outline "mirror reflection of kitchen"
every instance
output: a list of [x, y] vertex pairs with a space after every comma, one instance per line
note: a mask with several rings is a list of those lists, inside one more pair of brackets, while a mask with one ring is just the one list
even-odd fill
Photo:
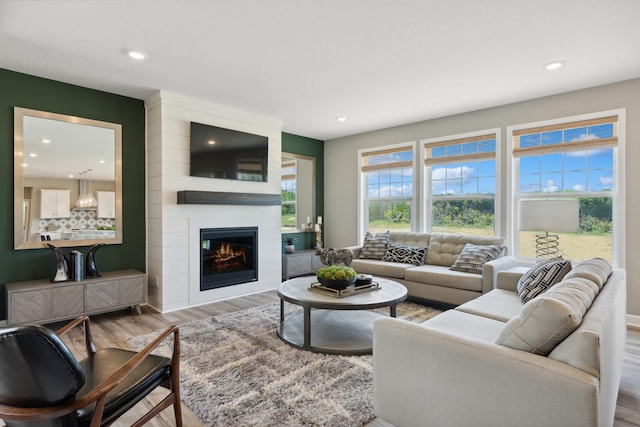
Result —
[[43, 241], [105, 239], [115, 238], [116, 221], [114, 129], [110, 129], [37, 117], [24, 116], [24, 157], [22, 166], [24, 187], [23, 218], [22, 225], [26, 242]]

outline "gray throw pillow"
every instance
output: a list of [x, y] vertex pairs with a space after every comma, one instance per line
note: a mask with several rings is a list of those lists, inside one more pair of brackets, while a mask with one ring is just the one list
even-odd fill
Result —
[[572, 266], [570, 260], [544, 260], [539, 262], [528, 270], [519, 280], [517, 286], [517, 292], [522, 303], [524, 304], [546, 291], [554, 285], [562, 281], [567, 274], [571, 270]]
[[499, 257], [504, 253], [505, 246], [501, 245], [476, 245], [469, 243], [467, 243], [457, 258], [450, 270], [472, 273], [477, 274], [482, 274], [482, 268], [483, 264]]
[[427, 247], [415, 247], [402, 245], [390, 242], [384, 255], [381, 261], [404, 263], [416, 265], [423, 265], [427, 251]]
[[369, 232], [367, 232], [364, 240], [363, 247], [359, 255], [359, 258], [364, 259], [374, 259], [381, 260], [386, 252], [389, 241], [390, 236], [389, 232], [383, 233], [377, 233], [375, 237]]

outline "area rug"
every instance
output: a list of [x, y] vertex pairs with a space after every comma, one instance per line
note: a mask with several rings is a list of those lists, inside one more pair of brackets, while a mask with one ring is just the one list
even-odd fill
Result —
[[[180, 325], [181, 347], [181, 399], [206, 426], [361, 426], [374, 419], [372, 356], [346, 356], [324, 355], [296, 349], [281, 341], [276, 334], [276, 327], [279, 321], [279, 303], [271, 303], [253, 308]], [[439, 310], [412, 303], [400, 303], [397, 310], [397, 316], [411, 321], [421, 322], [437, 314]], [[138, 350], [157, 336], [157, 332], [128, 339], [128, 345]], [[171, 352], [171, 341], [169, 340], [156, 352], [169, 356]], [[288, 305], [287, 315], [293, 314], [298, 307]]]

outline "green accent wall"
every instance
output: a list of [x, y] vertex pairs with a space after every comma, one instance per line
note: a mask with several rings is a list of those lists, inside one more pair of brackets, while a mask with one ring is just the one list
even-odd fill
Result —
[[[0, 308], [0, 318], [6, 319], [5, 283], [18, 281], [49, 278], [55, 267], [55, 256], [50, 249], [21, 250], [16, 252], [13, 248], [13, 108], [15, 106], [76, 116], [122, 124], [123, 139], [122, 143], [123, 205], [123, 244], [104, 246], [97, 252], [96, 263], [99, 271], [109, 271], [130, 268], [146, 271], [145, 190], [145, 110], [143, 101], [2, 69], [0, 69]], [[87, 253], [88, 247], [75, 248]], [[62, 250], [67, 254], [74, 248], [66, 248]]]
[[[296, 135], [282, 132], [282, 152], [284, 152], [314, 157], [316, 162], [316, 202], [315, 206], [316, 212], [315, 217], [319, 216], [324, 216], [324, 141], [319, 140]], [[315, 233], [284, 233], [282, 238], [290, 236], [297, 239], [295, 246], [298, 249], [313, 248], [315, 245]], [[284, 253], [284, 242], [282, 247]]]

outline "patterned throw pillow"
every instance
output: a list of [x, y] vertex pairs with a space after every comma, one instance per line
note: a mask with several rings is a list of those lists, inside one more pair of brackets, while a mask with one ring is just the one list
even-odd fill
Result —
[[363, 247], [359, 255], [359, 258], [366, 259], [364, 258], [381, 260], [386, 252], [389, 241], [390, 236], [389, 232], [383, 233], [377, 233], [375, 237], [369, 232], [367, 232], [364, 240]]
[[504, 253], [505, 246], [499, 245], [476, 245], [469, 243], [467, 243], [457, 258], [450, 270], [472, 273], [478, 274], [482, 274], [482, 268], [483, 264], [499, 257]]
[[427, 247], [418, 247], [406, 246], [390, 242], [384, 255], [381, 261], [404, 263], [416, 265], [423, 265], [427, 251]]
[[539, 262], [527, 271], [519, 280], [517, 286], [517, 292], [523, 304], [546, 291], [554, 285], [562, 281], [572, 267], [571, 262], [567, 260], [544, 260]]

